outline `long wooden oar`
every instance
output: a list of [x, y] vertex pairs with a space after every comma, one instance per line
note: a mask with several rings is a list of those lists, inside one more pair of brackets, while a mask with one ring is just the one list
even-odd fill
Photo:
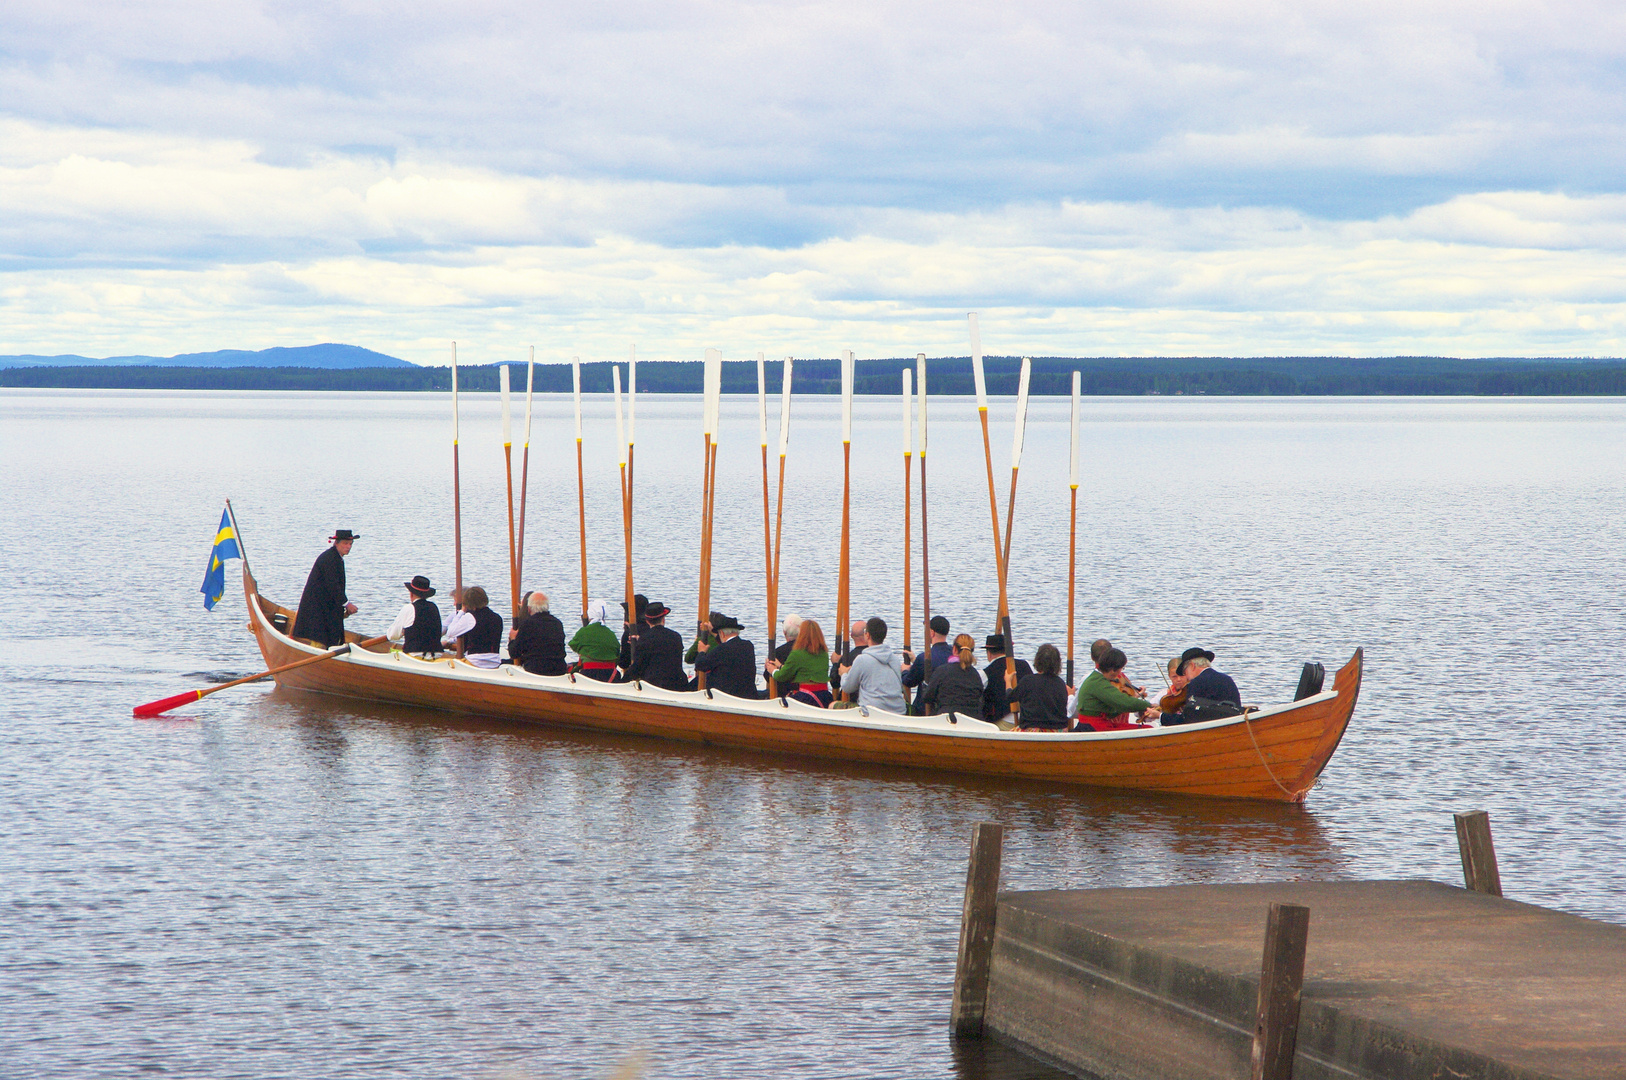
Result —
[[520, 580], [516, 540], [512, 469], [511, 392], [511, 378], [509, 364], [499, 364], [499, 383], [503, 448], [505, 460], [505, 477], [507, 497], [508, 535], [510, 563], [511, 618], [517, 623], [520, 612]]
[[[912, 646], [912, 620], [911, 611], [912, 589], [911, 565], [912, 529], [912, 455], [913, 451], [912, 414], [912, 371], [906, 367], [902, 372], [903, 467], [905, 479], [903, 553], [903, 614], [904, 634], [903, 647], [908, 652]], [[929, 634], [923, 638], [929, 649], [930, 641]]]
[[133, 709], [133, 716], [140, 718], [151, 718], [176, 708], [196, 702], [211, 694], [234, 687], [258, 681], [290, 670], [319, 662], [385, 641], [387, 636], [379, 636], [362, 642], [342, 645], [319, 655], [276, 667], [257, 674], [200, 690], [194, 690], [138, 706]]
[[[627, 477], [626, 490], [627, 512], [629, 522], [634, 520], [635, 467], [634, 460], [636, 408], [636, 351], [634, 345], [629, 347], [629, 360], [627, 394], [627, 438], [626, 442], [627, 464]], [[629, 523], [626, 543], [629, 581], [629, 592], [634, 591], [630, 586], [633, 542], [633, 528]], [[635, 628], [643, 613], [639, 611], [634, 622]]]
[[775, 527], [772, 578], [770, 597], [770, 630], [778, 626], [777, 615], [779, 597], [780, 567], [784, 502], [784, 491], [792, 384], [792, 358], [788, 356], [783, 361], [782, 378], [781, 407], [779, 423], [779, 458], [778, 481], [776, 492]]
[[1000, 566], [1000, 617], [1007, 648], [1008, 664], [1014, 667], [1014, 651], [1008, 601], [1008, 583], [1015, 502], [1021, 454], [1023, 447], [1030, 383], [1031, 361], [1024, 357], [1021, 369], [1013, 439], [1011, 484], [1005, 526], [1004, 546]]
[[524, 544], [528, 482], [528, 467], [529, 447], [532, 428], [532, 408], [534, 388], [534, 346], [531, 346], [527, 372], [527, 388], [521, 485], [516, 565], [517, 576], [523, 579]]
[[612, 364], [612, 378], [617, 431], [617, 437], [622, 500], [624, 559], [624, 606], [627, 614], [629, 641], [635, 640], [637, 624], [642, 615], [635, 607], [631, 552], [632, 527], [630, 493], [630, 477], [626, 458], [628, 445], [623, 420], [620, 373], [619, 368]]
[[839, 554], [838, 585], [838, 655], [844, 654], [848, 646], [847, 632], [850, 624], [850, 568], [850, 489], [851, 433], [854, 363], [852, 350], [843, 350], [841, 374], [843, 465], [842, 517]]
[[916, 379], [919, 402], [918, 444], [917, 451], [919, 461], [921, 506], [923, 623], [928, 625], [931, 617], [929, 560], [929, 527], [928, 523], [926, 458], [927, 450], [927, 397], [926, 354], [919, 353], [916, 360], [917, 368]]
[[[984, 443], [998, 589], [998, 606], [996, 614], [996, 632], [1007, 633], [1006, 616], [1005, 578], [996, 491], [992, 465], [986, 386], [977, 315], [974, 311], [968, 315], [970, 332], [975, 394]], [[1007, 677], [1015, 674], [1014, 644], [1007, 638], [1005, 642]]]
[[765, 634], [769, 656], [773, 653], [778, 632], [775, 620], [776, 614], [772, 595], [774, 591], [773, 571], [772, 521], [769, 476], [766, 395], [765, 355], [760, 351], [757, 356], [757, 374], [759, 405], [759, 432], [761, 456], [764, 532], [765, 607], [767, 619]]
[[457, 347], [455, 340], [452, 344], [452, 395], [453, 431], [454, 499], [454, 530], [455, 574], [454, 595], [461, 604], [462, 571], [460, 504], [459, 420], [458, 407]]
[[572, 358], [576, 452], [578, 469], [578, 495], [580, 555], [581, 615], [584, 627], [588, 621], [588, 586], [585, 505], [585, 491], [583, 457], [583, 440], [581, 394], [581, 373], [579, 356]]
[[1073, 374], [1071, 405], [1070, 476], [1071, 503], [1069, 541], [1067, 639], [1067, 685], [1074, 686], [1074, 609], [1075, 587], [1077, 507], [1079, 479], [1079, 432], [1081, 393], [1081, 373], [1076, 370]]

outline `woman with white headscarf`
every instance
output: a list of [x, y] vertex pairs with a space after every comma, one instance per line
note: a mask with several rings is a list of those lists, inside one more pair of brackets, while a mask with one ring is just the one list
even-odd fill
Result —
[[578, 670], [587, 677], [607, 682], [613, 681], [620, 650], [620, 643], [615, 633], [606, 625], [609, 615], [607, 603], [595, 600], [589, 602], [587, 610], [589, 621], [568, 641], [568, 647], [579, 656]]

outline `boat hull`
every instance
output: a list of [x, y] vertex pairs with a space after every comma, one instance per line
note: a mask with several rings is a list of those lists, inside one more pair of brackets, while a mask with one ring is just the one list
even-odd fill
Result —
[[[280, 687], [554, 726], [632, 734], [800, 756], [1103, 787], [1284, 802], [1301, 802], [1319, 777], [1348, 725], [1359, 691], [1362, 669], [1360, 649], [1336, 675], [1330, 692], [1240, 718], [1177, 727], [1088, 734], [1005, 732], [978, 719], [897, 716], [860, 710], [822, 710], [796, 703], [742, 700], [701, 692], [675, 693], [648, 686], [601, 683], [571, 676], [539, 677], [506, 665], [492, 672], [450, 659], [427, 661], [396, 653], [359, 651], [277, 675]], [[320, 650], [282, 634], [271, 620], [287, 610], [260, 596], [246, 565], [244, 580], [252, 631], [269, 668], [319, 654]]]

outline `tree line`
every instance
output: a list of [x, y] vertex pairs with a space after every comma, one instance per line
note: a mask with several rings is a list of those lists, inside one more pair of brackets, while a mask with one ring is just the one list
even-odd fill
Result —
[[[1034, 358], [1031, 394], [1045, 397], [1070, 394], [1072, 371], [1080, 371], [1084, 395], [1212, 395], [1221, 396], [1374, 395], [1593, 396], [1626, 395], [1626, 361], [1401, 357], [1370, 359], [1323, 357], [1254, 358], [1196, 357], [1188, 358]], [[327, 369], [296, 367], [205, 368], [174, 366], [44, 366], [0, 369], [0, 386], [41, 388], [353, 391], [374, 392], [450, 391], [451, 369], [430, 367]], [[703, 364], [699, 361], [641, 363], [638, 370], [639, 390], [654, 393], [700, 393]], [[858, 394], [898, 394], [901, 370], [913, 363], [910, 359], [857, 361], [854, 386]], [[948, 357], [929, 361], [929, 391], [934, 394], [971, 395], [974, 389], [969, 357]], [[839, 360], [798, 360], [794, 362], [794, 390], [805, 395], [840, 393]], [[988, 392], [996, 396], [1016, 393], [1021, 358], [985, 357]], [[459, 366], [459, 390], [494, 393], [498, 388], [498, 365]], [[756, 393], [755, 361], [738, 361], [723, 365], [724, 393]], [[535, 370], [536, 390], [549, 393], [570, 392], [573, 383], [568, 364], [537, 364]], [[610, 362], [582, 364], [583, 392], [608, 393], [612, 389]], [[511, 364], [514, 391], [523, 392], [526, 379], [524, 364]], [[781, 362], [767, 363], [770, 392], [778, 392]]]

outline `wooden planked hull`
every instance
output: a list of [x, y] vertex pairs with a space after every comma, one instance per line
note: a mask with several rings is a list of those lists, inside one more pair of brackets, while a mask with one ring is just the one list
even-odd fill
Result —
[[[297, 689], [541, 724], [625, 733], [793, 755], [1135, 790], [1301, 803], [1339, 743], [1357, 701], [1363, 658], [1359, 649], [1335, 677], [1331, 691], [1239, 718], [1177, 727], [1087, 734], [1005, 732], [978, 719], [897, 716], [858, 710], [821, 710], [795, 703], [759, 702], [572, 678], [534, 676], [511, 667], [485, 671], [450, 659], [427, 661], [389, 652], [357, 652], [278, 675], [277, 684]], [[269, 668], [320, 652], [279, 632], [270, 619], [284, 609], [261, 597], [245, 564], [244, 581], [252, 631]]]

